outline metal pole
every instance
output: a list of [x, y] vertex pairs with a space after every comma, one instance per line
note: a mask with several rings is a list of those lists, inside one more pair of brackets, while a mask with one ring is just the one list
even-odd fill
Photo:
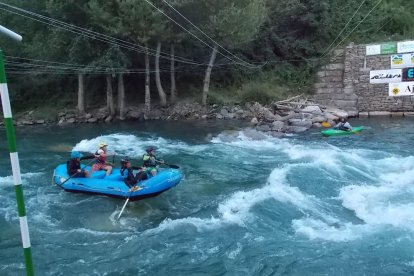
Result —
[[[6, 128], [6, 133], [7, 137], [14, 182], [18, 213], [23, 247], [24, 256], [26, 267], [26, 274], [29, 276], [33, 276], [34, 274], [31, 252], [31, 247], [28, 226], [25, 207], [23, 193], [19, 161], [16, 146], [16, 142], [9, 95], [6, 78], [3, 56], [1, 49], [0, 50], [0, 92], [3, 111], [4, 119], [4, 124]], [[13, 32], [1, 26], [0, 32], [4, 33], [17, 40], [21, 40], [21, 37]]]

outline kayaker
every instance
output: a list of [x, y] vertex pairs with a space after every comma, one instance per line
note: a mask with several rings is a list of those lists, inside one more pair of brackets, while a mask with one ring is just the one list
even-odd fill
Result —
[[110, 175], [112, 171], [112, 168], [111, 164], [106, 162], [108, 156], [110, 156], [107, 152], [107, 146], [108, 146], [106, 142], [102, 142], [99, 144], [99, 148], [95, 153], [96, 162], [92, 167], [92, 172], [93, 172], [101, 170], [105, 170], [106, 171], [106, 175]]
[[352, 130], [352, 126], [350, 124], [347, 120], [346, 118], [342, 117], [341, 116], [340, 121], [334, 128], [340, 130], [346, 131], [350, 131]]
[[75, 178], [86, 177], [90, 178], [90, 172], [85, 169], [81, 169], [81, 165], [80, 162], [81, 160], [90, 159], [94, 159], [95, 157], [94, 155], [86, 156], [77, 151], [72, 151], [71, 154], [71, 158], [67, 163], [67, 171], [70, 177]]
[[158, 165], [163, 164], [164, 164], [164, 161], [161, 159], [158, 160], [155, 155], [156, 148], [152, 146], [151, 146], [146, 149], [146, 152], [143, 156], [143, 167], [146, 167], [146, 172], [152, 174], [150, 175], [155, 176], [157, 173], [157, 169]]
[[[130, 158], [126, 157], [121, 160], [121, 167], [120, 171], [121, 175], [125, 177], [124, 181], [127, 186], [131, 188], [131, 192], [139, 189], [136, 184], [143, 180], [148, 179], [147, 175], [145, 171], [146, 167], [139, 167], [131, 166]], [[134, 176], [133, 170], [138, 170], [138, 171]]]

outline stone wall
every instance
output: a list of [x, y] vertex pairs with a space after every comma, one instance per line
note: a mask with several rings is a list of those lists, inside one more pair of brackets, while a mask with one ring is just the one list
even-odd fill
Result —
[[403, 116], [405, 111], [407, 115], [411, 115], [410, 111], [414, 111], [414, 97], [388, 97], [388, 84], [369, 84], [369, 75], [371, 70], [379, 70], [390, 69], [390, 55], [369, 56], [365, 56], [365, 45], [355, 45], [351, 44], [344, 49], [336, 50], [334, 56], [327, 65], [323, 66], [318, 73], [318, 80], [315, 86], [315, 101], [322, 105], [338, 107], [349, 112], [350, 116], [355, 116], [359, 114], [362, 116], [386, 115]]

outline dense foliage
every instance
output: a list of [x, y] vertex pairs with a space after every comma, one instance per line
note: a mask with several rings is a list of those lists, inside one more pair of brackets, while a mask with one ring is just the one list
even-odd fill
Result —
[[0, 3], [0, 24], [20, 33], [24, 38], [23, 43], [17, 43], [0, 35], [0, 45], [6, 57], [6, 66], [14, 104], [20, 110], [32, 108], [75, 108], [80, 89], [78, 84], [85, 81], [86, 106], [95, 107], [117, 99], [111, 93], [118, 94], [115, 83], [115, 79], [121, 79], [117, 89], [125, 88], [128, 105], [147, 104], [147, 111], [153, 103], [163, 105], [189, 97], [200, 99], [203, 91], [211, 102], [240, 102], [252, 100], [265, 101], [291, 93], [310, 90], [315, 69], [323, 63], [333, 50], [349, 42], [366, 43], [404, 39], [414, 39], [414, 6], [404, 0], [295, 0], [285, 1], [263, 0], [85, 0], [11, 0]]

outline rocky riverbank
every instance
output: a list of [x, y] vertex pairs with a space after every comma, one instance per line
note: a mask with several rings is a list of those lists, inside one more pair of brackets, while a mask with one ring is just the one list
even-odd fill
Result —
[[[124, 120], [133, 121], [158, 120], [247, 120], [251, 123], [252, 128], [262, 133], [269, 134], [276, 137], [282, 137], [287, 133], [297, 133], [306, 131], [311, 128], [318, 128], [322, 127], [322, 123], [326, 125], [334, 125], [337, 120], [341, 117], [348, 117], [348, 113], [340, 109], [324, 107], [305, 101], [292, 101], [287, 100], [283, 101], [275, 102], [268, 106], [264, 106], [256, 102], [243, 105], [226, 106], [214, 105], [204, 107], [195, 102], [181, 102], [167, 108], [155, 108], [146, 115], [143, 108], [130, 108], [126, 114]], [[19, 115], [14, 120], [16, 126], [35, 125], [45, 125], [57, 124], [61, 126], [72, 124], [84, 124], [107, 123], [121, 121], [119, 117], [109, 115], [107, 107], [103, 107], [84, 114], [77, 114], [75, 110], [67, 110], [58, 114], [55, 119], [45, 119], [33, 118], [33, 111], [29, 111]]]

